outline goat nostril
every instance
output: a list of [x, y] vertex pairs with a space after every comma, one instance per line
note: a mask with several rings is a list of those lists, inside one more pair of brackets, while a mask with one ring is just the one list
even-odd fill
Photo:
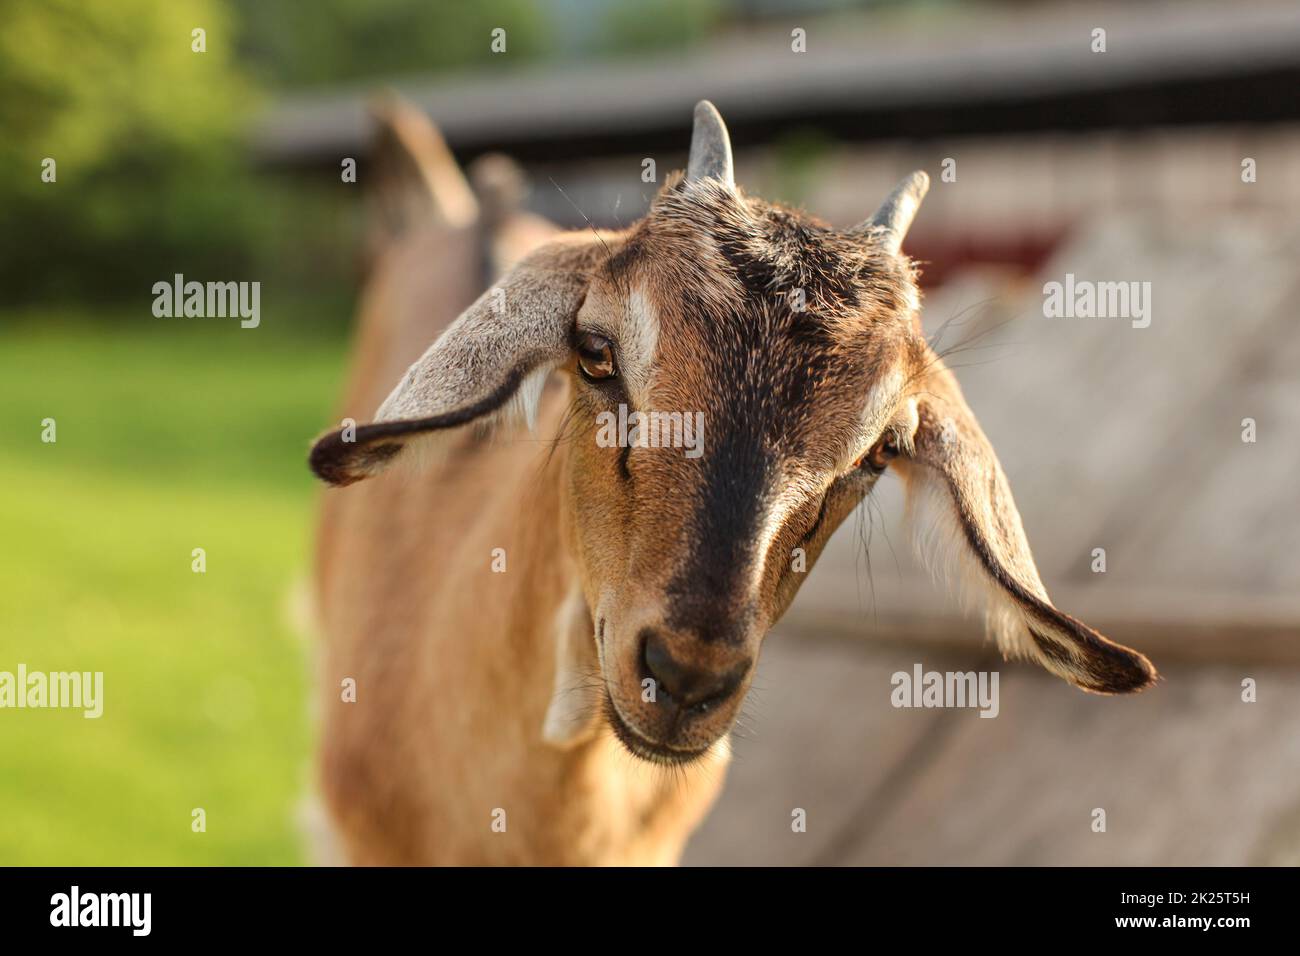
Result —
[[642, 631], [644, 675], [653, 680], [656, 693], [669, 698], [674, 697], [674, 687], [679, 685], [677, 668], [677, 664], [669, 654], [661, 635], [653, 631]]
[[642, 632], [643, 646], [642, 650], [643, 676], [653, 679], [656, 696], [661, 695], [664, 700], [702, 713], [712, 704], [729, 697], [741, 683], [749, 668], [749, 662], [743, 662], [725, 673], [719, 674], [712, 670], [689, 665], [673, 657], [664, 634], [648, 629]]

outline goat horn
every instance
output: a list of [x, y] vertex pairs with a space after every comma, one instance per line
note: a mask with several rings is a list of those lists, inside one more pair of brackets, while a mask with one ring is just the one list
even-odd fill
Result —
[[709, 178], [720, 180], [727, 186], [734, 186], [734, 176], [731, 144], [724, 121], [711, 102], [702, 99], [695, 107], [693, 133], [690, 147], [687, 176], [688, 181]]
[[888, 252], [897, 254], [929, 187], [929, 176], [923, 171], [917, 170], [902, 180], [882, 203], [873, 216], [856, 228], [861, 231], [869, 230], [880, 233], [880, 240]]

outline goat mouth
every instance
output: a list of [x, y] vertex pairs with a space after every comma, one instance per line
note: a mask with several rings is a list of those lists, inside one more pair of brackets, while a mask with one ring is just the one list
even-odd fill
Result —
[[661, 765], [679, 766], [700, 760], [713, 748], [713, 742], [699, 749], [686, 749], [673, 747], [648, 740], [631, 728], [618, 712], [613, 700], [607, 695], [605, 699], [606, 719], [615, 735], [622, 745], [634, 756], [645, 761]]

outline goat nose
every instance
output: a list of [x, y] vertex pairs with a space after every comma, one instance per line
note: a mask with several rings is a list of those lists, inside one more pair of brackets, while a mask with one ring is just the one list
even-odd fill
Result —
[[654, 679], [657, 692], [683, 708], [697, 706], [711, 701], [724, 699], [732, 694], [743, 680], [750, 667], [751, 660], [747, 657], [720, 670], [684, 662], [673, 654], [668, 636], [658, 630], [643, 631], [643, 661], [648, 675]]

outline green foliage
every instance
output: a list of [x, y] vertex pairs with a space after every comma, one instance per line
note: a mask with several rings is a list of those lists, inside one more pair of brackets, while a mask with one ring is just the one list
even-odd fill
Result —
[[[337, 177], [306, 170], [271, 178], [252, 168], [245, 136], [261, 100], [260, 89], [352, 83], [363, 90], [404, 74], [429, 74], [464, 68], [512, 69], [548, 52], [582, 58], [642, 49], [682, 46], [704, 35], [723, 14], [720, 0], [642, 0], [608, 4], [594, 0], [442, 0], [310, 0], [0, 0], [0, 303], [134, 302], [144, 309], [151, 284], [176, 272], [203, 280], [258, 280], [275, 287], [343, 288], [356, 276], [348, 256], [356, 241], [358, 189], [339, 191]], [[507, 53], [491, 52], [492, 30], [506, 29]], [[43, 160], [57, 162], [57, 182], [42, 182]], [[192, 30], [205, 30], [206, 51], [192, 50]]]
[[793, 127], [780, 136], [773, 145], [772, 158], [763, 194], [788, 204], [799, 206], [806, 202], [821, 174], [823, 164], [834, 149], [834, 140], [814, 127]]
[[[0, 243], [0, 293], [10, 300], [113, 296], [140, 289], [174, 264], [188, 271], [235, 272], [247, 261], [246, 241], [253, 215], [252, 187], [241, 166], [239, 137], [255, 102], [253, 90], [233, 69], [233, 24], [224, 7], [209, 0], [11, 0], [4, 6], [0, 36], [0, 121]], [[47, 156], [57, 162], [57, 182], [42, 182], [42, 163]], [[206, 29], [206, 52], [192, 52], [192, 29]]]
[[[345, 350], [341, 338], [286, 336], [274, 322], [250, 331], [220, 320], [130, 320], [45, 312], [0, 318], [0, 433], [7, 437], [0, 451], [0, 528], [0, 669], [103, 671], [104, 715], [90, 721], [74, 710], [7, 710], [0, 714], [0, 865], [287, 864], [302, 859], [293, 815], [310, 779], [307, 693], [311, 637], [294, 633], [286, 607], [294, 585], [308, 572], [309, 526], [317, 493], [304, 462], [309, 438], [327, 423]], [[207, 833], [191, 833], [189, 812], [197, 806], [207, 811]], [[57, 443], [41, 443], [41, 419], [57, 421]], [[191, 572], [191, 551], [206, 549], [207, 574]]]
[[[4, 30], [0, 32], [0, 81], [7, 93], [0, 101], [0, 119], [7, 135], [0, 142], [0, 157], [15, 168], [25, 164], [35, 170], [30, 147], [58, 158], [72, 180], [103, 167], [106, 161], [121, 154], [143, 157], [158, 147], [183, 155], [204, 152], [238, 128], [249, 91], [231, 74], [231, 25], [224, 9], [210, 0], [175, 3], [168, 0], [18, 0], [5, 5]], [[207, 30], [207, 53], [191, 52], [191, 30], [197, 26]], [[32, 195], [44, 188], [36, 176], [22, 177], [12, 187]]]
[[[366, 79], [375, 80], [407, 74], [431, 74], [490, 62], [494, 68], [508, 69], [539, 56], [548, 36], [542, 5], [533, 0], [441, 0], [435, 3], [424, 0], [315, 0], [309, 3], [275, 3], [264, 0], [234, 0], [246, 26], [242, 42], [243, 51], [265, 83], [286, 87], [337, 84]], [[497, 27], [507, 30], [506, 55], [494, 55], [490, 49], [491, 31]]]
[[611, 52], [656, 49], [677, 50], [703, 38], [720, 20], [724, 12], [721, 0], [644, 0], [638, 3], [612, 4], [605, 16], [605, 48]]

